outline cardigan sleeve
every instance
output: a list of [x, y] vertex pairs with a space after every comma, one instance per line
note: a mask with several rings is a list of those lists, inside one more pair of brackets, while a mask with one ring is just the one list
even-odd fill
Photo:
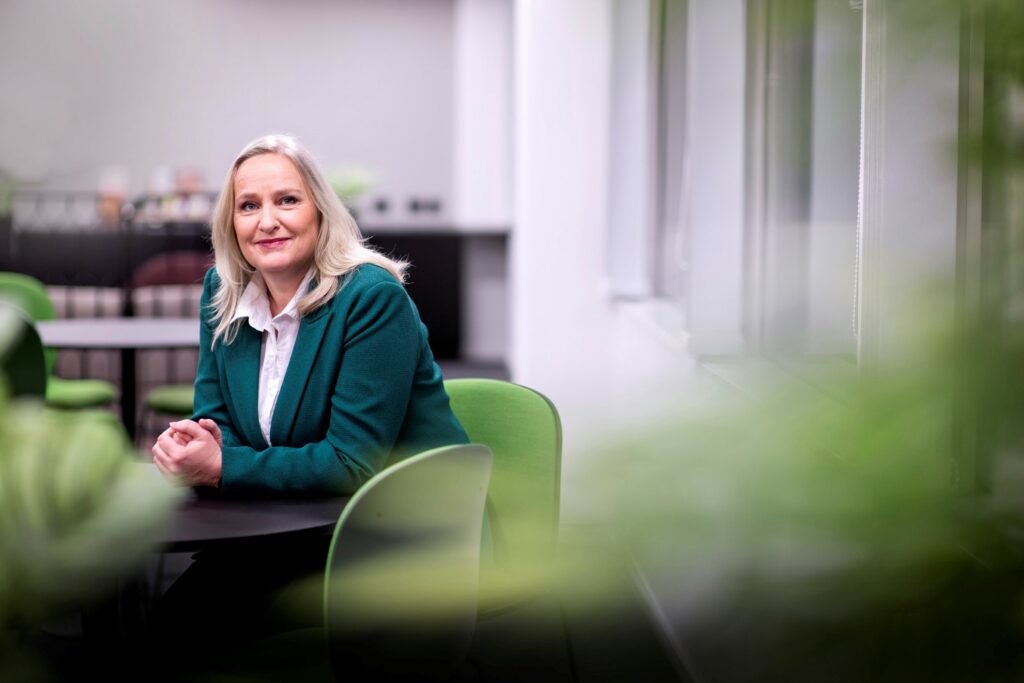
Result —
[[323, 440], [297, 446], [273, 446], [260, 451], [243, 444], [223, 447], [221, 496], [264, 494], [349, 494], [382, 469], [399, 435], [409, 403], [419, 351], [418, 319], [407, 293], [397, 281], [377, 283], [357, 294], [340, 324], [345, 324], [342, 347], [333, 352], [342, 354], [330, 401], [328, 430]]
[[231, 418], [221, 386], [220, 374], [215, 353], [212, 349], [213, 330], [211, 302], [216, 289], [216, 272], [212, 269], [206, 274], [200, 305], [201, 316], [200, 325], [200, 343], [196, 378], [194, 386], [193, 411], [192, 421], [207, 418], [214, 420], [221, 430], [224, 447], [238, 445], [240, 441], [237, 430]]

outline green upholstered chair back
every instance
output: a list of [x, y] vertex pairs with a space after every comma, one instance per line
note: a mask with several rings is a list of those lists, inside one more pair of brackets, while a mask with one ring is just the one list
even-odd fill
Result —
[[[57, 350], [44, 347], [43, 353], [48, 384], [46, 391], [46, 401], [49, 406], [67, 409], [80, 409], [104, 406], [113, 402], [116, 396], [116, 388], [107, 381], [86, 379], [82, 380], [65, 380], [53, 375], [57, 357]], [[10, 272], [0, 272], [0, 298], [16, 305], [33, 321], [44, 321], [56, 319], [56, 312], [45, 287], [39, 280], [25, 274]]]
[[42, 343], [36, 330], [30, 321], [26, 319], [21, 309], [0, 300], [0, 362], [0, 371], [3, 375], [6, 391], [12, 396], [33, 396], [43, 399], [46, 393], [47, 377]]
[[377, 474], [358, 490], [344, 510], [336, 526], [327, 561], [327, 577], [324, 588], [324, 620], [331, 661], [338, 680], [352, 681], [403, 680], [448, 680], [462, 663], [470, 644], [476, 620], [482, 522], [492, 461], [490, 450], [481, 445], [459, 445], [434, 449], [405, 459]]
[[562, 433], [558, 412], [550, 400], [535, 390], [512, 383], [488, 379], [455, 379], [444, 382], [453, 410], [472, 442], [488, 446], [495, 457], [488, 499], [488, 512], [494, 547], [494, 558], [497, 569], [530, 569], [536, 562], [551, 559], [556, 544], [559, 516]]
[[[21, 273], [9, 272], [0, 272], [0, 297], [12, 302], [20, 307], [29, 318], [34, 321], [44, 321], [56, 319], [55, 307], [50, 299], [44, 284], [35, 278]], [[56, 360], [56, 350], [46, 348], [44, 352], [47, 372], [48, 375], [52, 373]]]

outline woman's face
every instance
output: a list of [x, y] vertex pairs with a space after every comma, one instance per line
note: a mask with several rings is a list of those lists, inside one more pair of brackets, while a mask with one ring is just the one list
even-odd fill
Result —
[[319, 218], [317, 209], [300, 173], [290, 159], [279, 154], [267, 153], [250, 158], [241, 164], [235, 173], [234, 184], [234, 228], [238, 244], [246, 261], [266, 279], [301, 279], [312, 264], [317, 237]]

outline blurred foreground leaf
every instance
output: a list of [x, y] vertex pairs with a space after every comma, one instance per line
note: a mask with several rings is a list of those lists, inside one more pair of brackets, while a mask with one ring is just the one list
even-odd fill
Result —
[[[687, 646], [702, 652], [713, 669], [728, 680], [1015, 680], [1024, 674], [1024, 477], [1021, 381], [1024, 377], [1024, 340], [1007, 334], [997, 341], [975, 333], [953, 342], [941, 336], [922, 336], [914, 354], [853, 375], [846, 371], [819, 375], [813, 387], [790, 381], [763, 388], [758, 400], [709, 401], [681, 413], [673, 423], [612, 443], [595, 463], [586, 487], [599, 499], [609, 501], [602, 523], [609, 552], [632, 555], [649, 576], [672, 622], [695, 638]], [[984, 401], [987, 448], [994, 448], [993, 493], [956, 493], [958, 397], [964, 377]], [[585, 573], [593, 558], [577, 557], [576, 570]]]
[[66, 413], [49, 410], [33, 401], [14, 401], [0, 412], [0, 573], [0, 621], [32, 623], [53, 612], [96, 597], [110, 588], [113, 579], [139, 562], [156, 540], [181, 492], [132, 459], [126, 438], [111, 416], [103, 413]]

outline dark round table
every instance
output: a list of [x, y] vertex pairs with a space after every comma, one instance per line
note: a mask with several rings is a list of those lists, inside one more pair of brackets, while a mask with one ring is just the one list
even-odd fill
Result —
[[177, 510], [162, 541], [162, 548], [168, 552], [191, 551], [262, 541], [322, 536], [331, 534], [350, 496], [335, 498], [229, 500], [201, 498], [191, 493]]

